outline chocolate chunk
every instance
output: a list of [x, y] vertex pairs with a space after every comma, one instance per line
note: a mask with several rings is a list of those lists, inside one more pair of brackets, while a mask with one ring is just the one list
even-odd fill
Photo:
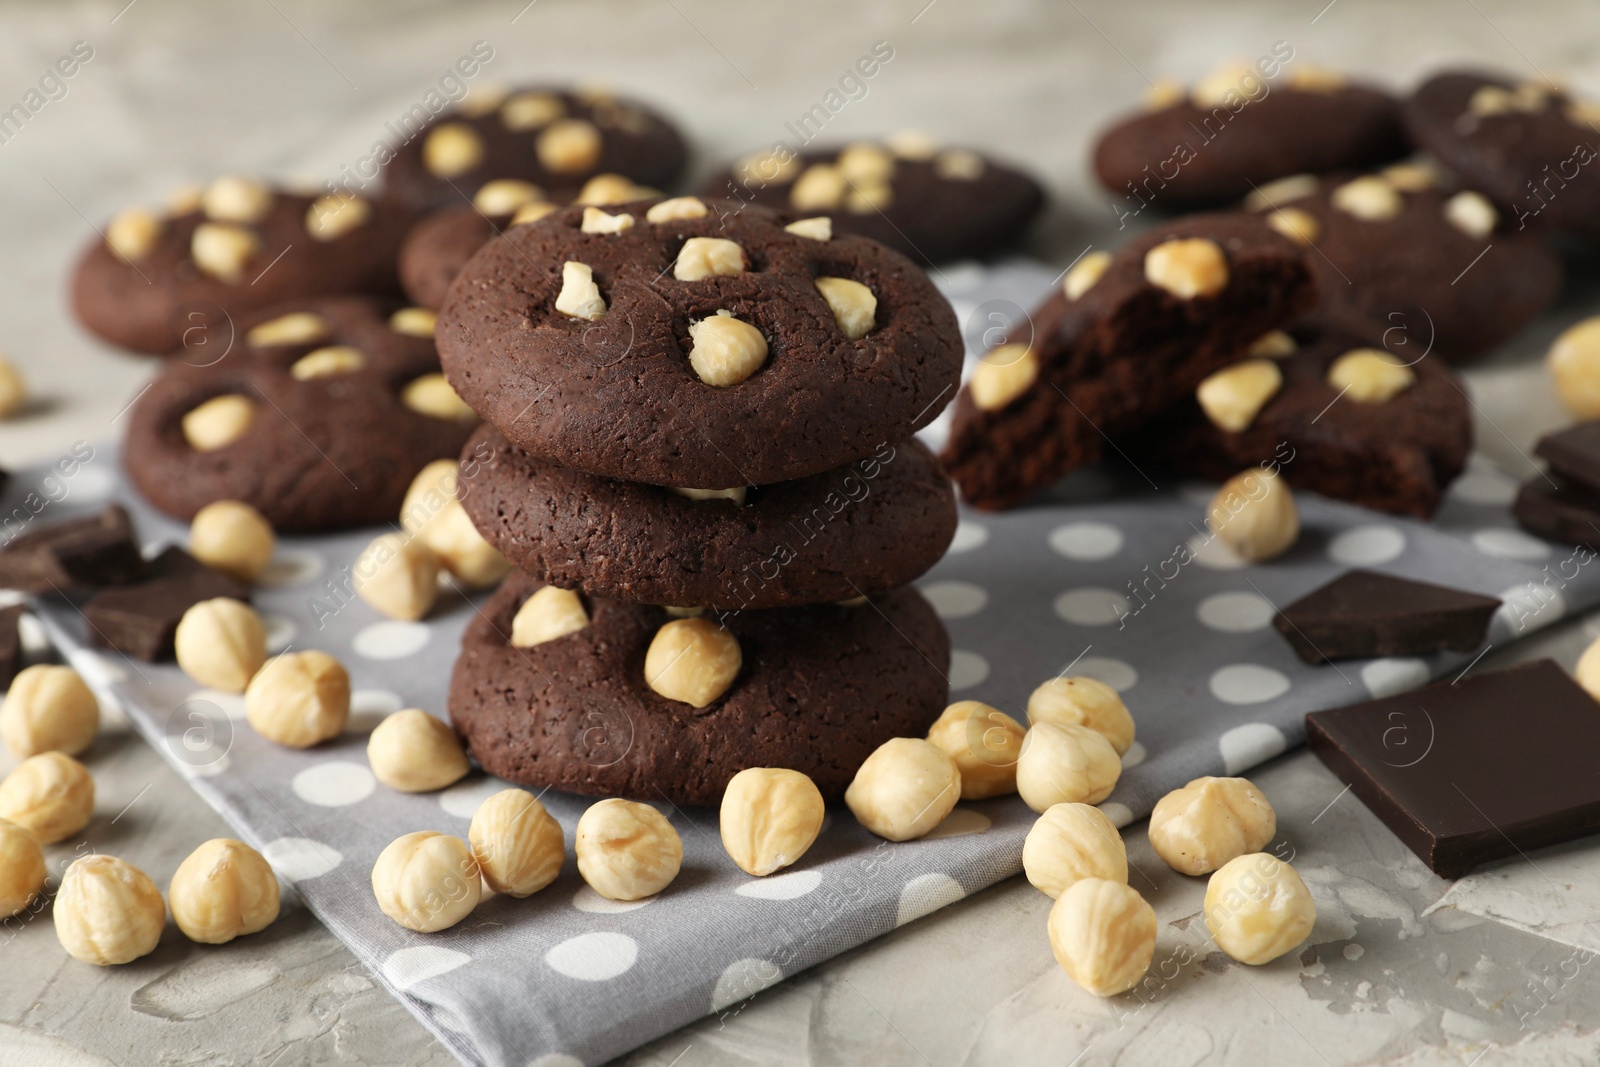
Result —
[[1600, 829], [1600, 776], [1595, 773], [1593, 754], [1600, 742], [1600, 705], [1551, 660], [1541, 660], [1389, 698], [1307, 715], [1308, 745], [1396, 835], [1442, 878], [1457, 878], [1483, 862], [1590, 835]]
[[63, 592], [70, 589], [122, 584], [140, 577], [145, 567], [128, 513], [119, 505], [111, 505], [95, 516], [53, 523], [23, 532], [0, 550], [0, 586], [32, 593]]
[[1600, 494], [1600, 420], [1579, 423], [1559, 432], [1546, 435], [1539, 440], [1534, 450], [1536, 455], [1547, 461], [1555, 473], [1589, 490]]
[[1367, 570], [1350, 570], [1282, 609], [1273, 622], [1300, 658], [1311, 665], [1339, 659], [1419, 655], [1449, 650], [1466, 652], [1477, 648], [1484, 640], [1489, 622], [1501, 600]]
[[1513, 505], [1513, 515], [1524, 530], [1546, 539], [1573, 545], [1582, 545], [1600, 552], [1600, 496], [1555, 475], [1536, 475], [1523, 484]]
[[186, 610], [200, 601], [224, 596], [248, 602], [250, 587], [199, 562], [181, 548], [169, 547], [149, 563], [148, 579], [139, 583], [101, 591], [90, 599], [83, 610], [90, 627], [89, 638], [92, 645], [113, 649], [142, 660], [153, 662], [174, 656], [174, 632]]
[[8, 689], [15, 676], [22, 664], [22, 649], [18, 625], [25, 607], [19, 603], [0, 610], [0, 689]]

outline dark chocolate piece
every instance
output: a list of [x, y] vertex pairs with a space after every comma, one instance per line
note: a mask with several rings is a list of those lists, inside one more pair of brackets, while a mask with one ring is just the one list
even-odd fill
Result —
[[1348, 571], [1280, 610], [1273, 623], [1302, 660], [1313, 665], [1340, 659], [1420, 655], [1448, 650], [1464, 652], [1475, 650], [1484, 640], [1490, 620], [1501, 603], [1499, 599], [1360, 569]]
[[1600, 705], [1553, 661], [1541, 660], [1359, 705], [1308, 714], [1306, 724], [1309, 746], [1395, 834], [1441, 877], [1456, 878], [1487, 861], [1594, 834], [1600, 827], [1600, 781], [1593, 755], [1600, 743]]
[[1600, 496], [1571, 483], [1556, 475], [1535, 475], [1523, 484], [1513, 505], [1513, 515], [1524, 530], [1545, 539], [1573, 545], [1581, 545], [1600, 552]]
[[0, 586], [37, 594], [126, 583], [140, 577], [145, 567], [128, 513], [119, 505], [110, 505], [97, 515], [42, 525], [19, 534], [0, 550]]
[[24, 611], [24, 605], [16, 604], [0, 610], [0, 689], [8, 689], [15, 676], [22, 665], [22, 650], [18, 623]]
[[89, 624], [89, 643], [151, 662], [174, 656], [174, 632], [186, 610], [200, 601], [224, 596], [248, 602], [250, 594], [249, 586], [202, 563], [176, 546], [167, 548], [149, 564], [149, 578], [141, 583], [100, 591], [84, 607], [84, 615]]
[[1536, 455], [1547, 461], [1556, 474], [1592, 492], [1600, 493], [1600, 419], [1580, 423], [1540, 438], [1534, 450]]

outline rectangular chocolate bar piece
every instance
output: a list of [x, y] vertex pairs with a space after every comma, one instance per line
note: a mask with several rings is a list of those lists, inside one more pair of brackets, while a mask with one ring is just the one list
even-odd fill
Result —
[[1600, 495], [1557, 475], [1535, 475], [1522, 485], [1512, 508], [1513, 514], [1520, 526], [1526, 531], [1549, 540], [1600, 550]]
[[36, 594], [119, 584], [134, 580], [143, 573], [144, 563], [128, 513], [119, 505], [110, 505], [97, 515], [45, 524], [25, 530], [0, 549], [0, 586]]
[[1576, 483], [1591, 493], [1600, 493], [1600, 420], [1579, 423], [1541, 438], [1535, 447], [1535, 454], [1546, 461], [1554, 472], [1566, 480]]
[[1308, 714], [1306, 721], [1308, 745], [1396, 835], [1441, 877], [1456, 878], [1483, 862], [1594, 834], [1600, 823], [1600, 704], [1553, 661], [1541, 660], [1359, 705]]
[[1498, 599], [1358, 568], [1343, 574], [1280, 610], [1273, 624], [1303, 661], [1313, 665], [1339, 659], [1421, 655], [1443, 651], [1473, 651], [1484, 641], [1491, 618], [1502, 602]]
[[136, 658], [151, 662], [174, 657], [174, 632], [184, 613], [197, 602], [218, 597], [227, 597], [249, 602], [249, 586], [202, 563], [182, 549], [170, 546], [150, 562], [146, 580], [134, 584], [105, 589], [94, 595], [84, 606], [91, 644], [119, 651]]

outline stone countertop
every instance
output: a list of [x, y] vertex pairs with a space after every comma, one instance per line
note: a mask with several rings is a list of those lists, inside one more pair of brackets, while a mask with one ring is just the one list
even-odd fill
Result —
[[[912, 126], [1026, 162], [1050, 186], [1055, 202], [1028, 250], [1057, 264], [1118, 238], [1113, 210], [1085, 176], [1092, 131], [1136, 101], [1148, 77], [1196, 78], [1221, 61], [1288, 41], [1301, 59], [1405, 87], [1439, 66], [1464, 63], [1556, 76], [1600, 96], [1600, 21], [1583, 1], [1424, 0], [1403, 6], [1370, 0], [1194, 0], [1120, 5], [1104, 0], [911, 0], [873, 5], [817, 0], [802, 7], [688, 0], [428, 4], [291, 0], [205, 5], [163, 0], [7, 4], [0, 41], [0, 112], [18, 100], [74, 41], [88, 41], [95, 56], [0, 149], [0, 348], [22, 367], [39, 399], [24, 416], [0, 426], [0, 455], [8, 466], [52, 460], [77, 439], [106, 440], [152, 365], [108, 351], [75, 329], [65, 309], [64, 276], [96, 223], [130, 201], [157, 201], [175, 185], [230, 171], [316, 181], [355, 163], [475, 40], [496, 48], [481, 81], [598, 80], [656, 101], [688, 129], [703, 173], [717, 160], [775, 140], [879, 40], [895, 57], [827, 126], [829, 140]], [[1583, 842], [1496, 864], [1452, 884], [1434, 877], [1314, 759], [1299, 751], [1251, 774], [1279, 809], [1279, 829], [1318, 900], [1318, 925], [1301, 954], [1249, 969], [1207, 951], [1198, 917], [1205, 883], [1176, 875], [1152, 855], [1139, 825], [1127, 832], [1132, 878], [1162, 920], [1157, 992], [1103, 1003], [1080, 992], [1053, 963], [1043, 931], [1050, 900], [1016, 878], [765, 991], [733, 1013], [685, 1028], [626, 1058], [632, 1064], [1199, 1064], [1399, 1064], [1596, 1063], [1600, 1054], [1592, 1008], [1600, 989], [1588, 950], [1600, 951], [1600, 842]], [[262, 934], [219, 948], [193, 946], [170, 926], [157, 953], [125, 968], [93, 969], [65, 957], [46, 918], [6, 926], [0, 949], [0, 1064], [452, 1063], [452, 1059], [291, 896], [282, 919]], [[131, 853], [162, 886], [194, 844], [229, 830], [123, 723], [112, 722], [89, 756], [103, 797], [87, 835], [101, 850]], [[1468, 373], [1478, 410], [1480, 449], [1519, 475], [1532, 439], [1562, 419], [1536, 361], [1558, 329], [1600, 306], [1594, 277], [1578, 278], [1557, 311]], [[1593, 632], [1574, 619], [1484, 663], [1553, 654], [1569, 668]]]

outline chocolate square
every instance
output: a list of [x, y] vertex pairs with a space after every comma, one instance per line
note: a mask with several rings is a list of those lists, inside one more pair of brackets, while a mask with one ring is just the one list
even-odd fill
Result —
[[1421, 655], [1443, 651], [1473, 651], [1484, 641], [1490, 620], [1502, 602], [1498, 599], [1358, 568], [1345, 573], [1283, 608], [1274, 619], [1274, 625], [1302, 660], [1313, 665], [1339, 659]]
[[0, 586], [32, 593], [57, 592], [125, 583], [141, 576], [145, 566], [128, 513], [119, 505], [110, 505], [97, 515], [45, 524], [25, 530], [0, 549]]
[[228, 597], [249, 602], [249, 586], [196, 560], [181, 548], [169, 547], [150, 562], [146, 581], [105, 589], [94, 595], [82, 609], [89, 624], [89, 641], [94, 645], [119, 651], [139, 659], [152, 662], [174, 657], [174, 632], [184, 613], [197, 602], [218, 597]]

